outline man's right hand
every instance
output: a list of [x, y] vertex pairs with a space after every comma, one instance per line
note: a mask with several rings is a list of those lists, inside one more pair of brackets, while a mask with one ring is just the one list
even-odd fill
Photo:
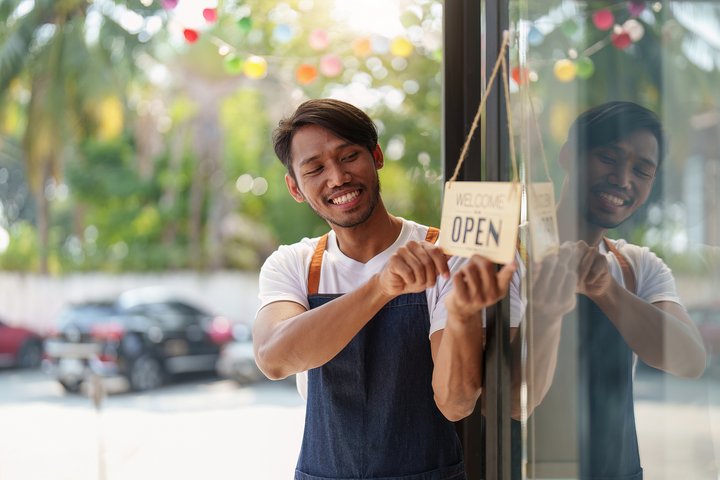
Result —
[[420, 292], [435, 285], [439, 275], [449, 278], [450, 272], [448, 264], [448, 258], [439, 247], [424, 241], [420, 242], [411, 241], [394, 253], [379, 275], [379, 284], [384, 294], [394, 298], [402, 294]]
[[542, 318], [555, 318], [560, 317], [572, 311], [576, 303], [576, 289], [578, 282], [578, 275], [577, 270], [580, 256], [584, 253], [579, 251], [575, 242], [564, 242], [557, 251], [547, 254], [540, 263], [534, 266], [532, 282], [532, 305], [536, 318], [539, 314]]

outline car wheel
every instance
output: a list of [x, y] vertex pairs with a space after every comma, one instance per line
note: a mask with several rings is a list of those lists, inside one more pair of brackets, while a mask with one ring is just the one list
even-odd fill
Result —
[[129, 372], [128, 379], [132, 390], [137, 391], [143, 391], [153, 389], [162, 385], [164, 378], [163, 368], [157, 358], [144, 355], [139, 357], [133, 362]]
[[71, 382], [60, 380], [59, 381], [60, 384], [67, 393], [77, 393], [81, 390], [80, 389], [81, 382], [77, 381], [75, 382]]
[[42, 357], [42, 346], [37, 341], [29, 340], [23, 344], [19, 352], [17, 360], [17, 366], [20, 368], [32, 368], [37, 367], [40, 365]]

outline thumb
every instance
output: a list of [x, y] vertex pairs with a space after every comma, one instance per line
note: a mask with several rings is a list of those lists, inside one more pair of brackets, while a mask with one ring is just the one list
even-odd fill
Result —
[[517, 268], [516, 260], [503, 266], [497, 274], [498, 285], [503, 289], [505, 289], [509, 283], [511, 279]]

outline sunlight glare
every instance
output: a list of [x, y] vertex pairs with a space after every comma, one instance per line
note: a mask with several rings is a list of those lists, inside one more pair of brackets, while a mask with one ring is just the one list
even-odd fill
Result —
[[4, 253], [8, 248], [10, 243], [10, 236], [7, 230], [0, 226], [0, 254]]
[[398, 0], [367, 0], [363, 1], [351, 0], [335, 0], [335, 4], [332, 14], [338, 22], [360, 32], [382, 35], [388, 37], [393, 37], [401, 34], [404, 30], [400, 20], [400, 13]]

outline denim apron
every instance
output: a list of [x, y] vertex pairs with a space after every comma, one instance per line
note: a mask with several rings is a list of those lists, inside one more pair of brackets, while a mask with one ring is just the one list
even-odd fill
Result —
[[[579, 358], [580, 398], [580, 467], [582, 479], [597, 480], [642, 480], [643, 474], [639, 454], [634, 413], [633, 388], [633, 353], [617, 329], [597, 305], [581, 294], [578, 302], [580, 342]], [[617, 258], [622, 270], [626, 288], [635, 293], [635, 276], [629, 263], [609, 241], [605, 239], [606, 246]]]
[[[465, 480], [460, 443], [453, 424], [444, 417], [435, 405], [432, 384], [433, 365], [429, 339], [429, 315], [425, 292], [398, 296], [383, 307], [336, 357], [320, 367], [309, 370], [305, 430], [294, 480], [346, 479]], [[310, 308], [316, 308], [340, 296], [318, 294], [319, 273], [328, 235], [320, 240], [312, 261], [308, 281], [308, 297]], [[433, 242], [438, 230], [431, 229], [426, 240]]]

